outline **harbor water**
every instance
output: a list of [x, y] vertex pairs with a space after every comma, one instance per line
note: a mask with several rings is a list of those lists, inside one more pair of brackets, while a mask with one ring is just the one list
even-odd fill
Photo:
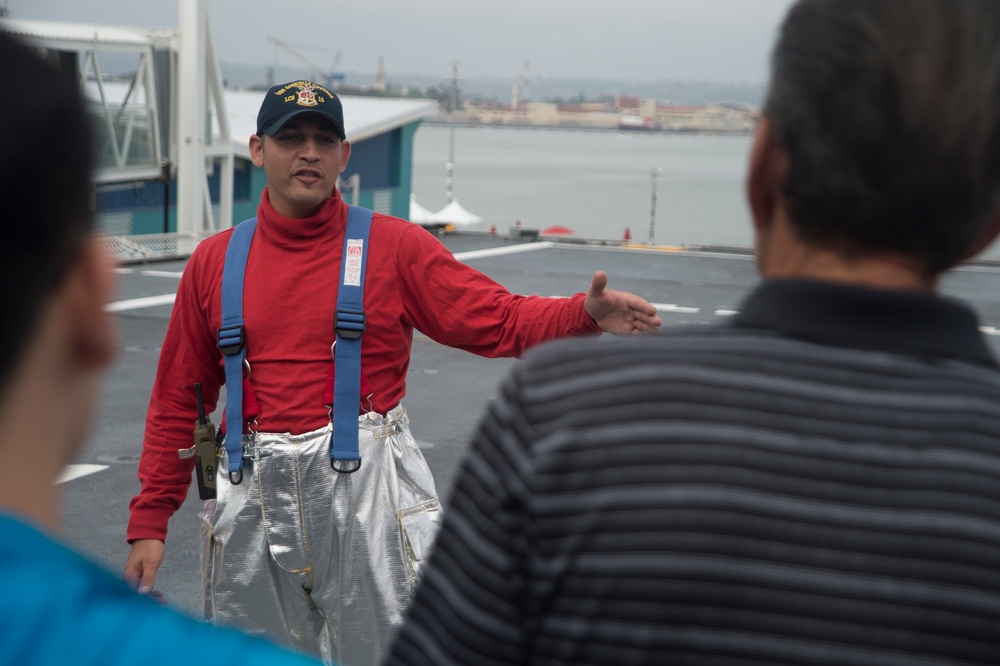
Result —
[[[455, 127], [453, 194], [462, 206], [485, 220], [469, 229], [485, 231], [494, 226], [502, 234], [519, 219], [525, 228], [542, 230], [559, 224], [573, 230], [576, 237], [621, 241], [627, 226], [634, 241], [647, 242], [653, 217], [655, 242], [662, 245], [716, 244], [746, 246], [751, 244], [750, 220], [743, 192], [743, 178], [752, 138], [748, 136], [686, 135], [638, 132], [482, 127]], [[446, 206], [446, 165], [449, 160], [451, 127], [423, 124], [415, 134], [413, 191], [419, 204], [434, 212]], [[651, 216], [654, 190], [651, 169], [661, 169], [656, 181], [655, 217]]]
[[[517, 219], [525, 228], [542, 230], [559, 224], [573, 230], [575, 237], [608, 240], [622, 240], [626, 226], [634, 242], [648, 242], [654, 188], [650, 169], [661, 168], [656, 184], [654, 242], [660, 245], [719, 245], [751, 248], [752, 242], [751, 222], [744, 194], [744, 178], [752, 137], [745, 135], [700, 135], [553, 129], [455, 127], [453, 194], [464, 208], [485, 220], [468, 229], [487, 232], [492, 225], [503, 235]], [[449, 158], [451, 127], [423, 124], [415, 134], [413, 191], [419, 204], [434, 212], [446, 206], [446, 164]], [[981, 253], [980, 259], [1000, 260], [1000, 240]]]

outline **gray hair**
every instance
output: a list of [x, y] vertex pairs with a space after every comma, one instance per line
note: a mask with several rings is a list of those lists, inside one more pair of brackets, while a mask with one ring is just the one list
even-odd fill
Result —
[[1000, 0], [801, 0], [788, 12], [772, 57], [772, 82], [763, 113], [772, 121], [775, 137], [790, 153], [790, 173], [785, 185], [793, 225], [805, 240], [837, 244], [847, 251], [891, 250], [922, 260], [930, 275], [956, 264], [982, 236], [1000, 205]]

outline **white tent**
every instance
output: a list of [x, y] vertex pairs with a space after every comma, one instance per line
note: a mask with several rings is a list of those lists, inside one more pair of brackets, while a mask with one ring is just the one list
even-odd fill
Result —
[[484, 221], [482, 218], [464, 209], [455, 199], [443, 209], [432, 215], [428, 222], [451, 224], [457, 227], [472, 225]]
[[415, 194], [411, 193], [410, 195], [409, 214], [409, 221], [419, 224], [430, 222], [434, 214], [429, 210], [420, 205], [416, 200]]

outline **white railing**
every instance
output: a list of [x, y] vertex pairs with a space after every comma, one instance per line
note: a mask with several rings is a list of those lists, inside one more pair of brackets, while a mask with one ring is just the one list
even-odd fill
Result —
[[192, 234], [188, 233], [149, 234], [125, 236], [104, 236], [101, 240], [106, 252], [118, 263], [125, 264], [188, 258], [202, 240], [216, 233], [215, 230]]

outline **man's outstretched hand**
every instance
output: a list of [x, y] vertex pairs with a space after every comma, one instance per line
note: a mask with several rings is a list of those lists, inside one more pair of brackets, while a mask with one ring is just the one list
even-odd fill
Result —
[[606, 288], [609, 279], [604, 271], [596, 271], [584, 302], [585, 309], [603, 331], [618, 335], [635, 335], [658, 332], [663, 321], [657, 316], [655, 307], [644, 299], [628, 292], [620, 292]]

